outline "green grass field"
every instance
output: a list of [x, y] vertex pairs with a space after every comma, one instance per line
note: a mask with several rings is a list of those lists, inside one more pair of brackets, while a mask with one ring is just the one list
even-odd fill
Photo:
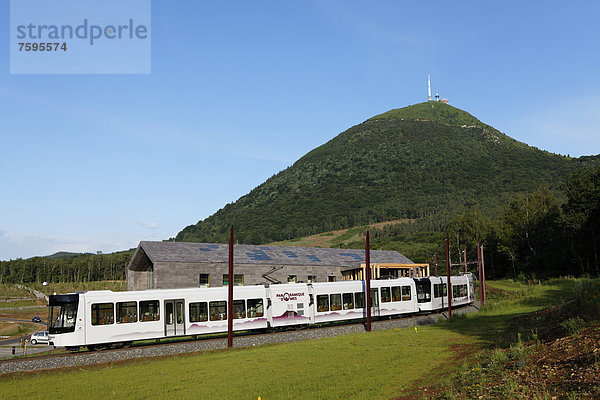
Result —
[[24, 374], [0, 379], [0, 391], [3, 399], [44, 398], [51, 392], [53, 397], [71, 398], [158, 399], [166, 398], [189, 399], [271, 399], [388, 399], [401, 396], [419, 379], [441, 383], [457, 366], [454, 359], [487, 348], [510, 343], [513, 333], [509, 329], [514, 318], [565, 301], [573, 296], [576, 280], [561, 280], [549, 285], [525, 285], [508, 282], [490, 282], [490, 287], [498, 289], [506, 287], [511, 289], [502, 299], [493, 299], [480, 313], [454, 317], [449, 321], [424, 327], [362, 333], [332, 338], [172, 357], [152, 360], [134, 361], [121, 364], [87, 367], [75, 370], [45, 372], [31, 375]]

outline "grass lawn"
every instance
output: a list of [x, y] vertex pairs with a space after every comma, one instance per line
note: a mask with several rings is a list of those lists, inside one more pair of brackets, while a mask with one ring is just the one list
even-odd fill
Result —
[[505, 282], [499, 284], [513, 287], [509, 297], [501, 299], [490, 298], [490, 304], [479, 313], [455, 317], [451, 320], [437, 325], [419, 327], [417, 332], [412, 328], [347, 335], [333, 338], [206, 353], [83, 368], [79, 370], [55, 371], [29, 375], [19, 375], [0, 379], [0, 391], [3, 399], [46, 398], [51, 387], [52, 396], [67, 398], [161, 399], [167, 397], [181, 399], [257, 399], [259, 395], [263, 399], [388, 399], [402, 396], [419, 378], [431, 383], [442, 382], [457, 367], [455, 359], [498, 344], [498, 338], [513, 335], [507, 329], [514, 318], [563, 301], [572, 293], [573, 283], [570, 279], [543, 286], [527, 286]]

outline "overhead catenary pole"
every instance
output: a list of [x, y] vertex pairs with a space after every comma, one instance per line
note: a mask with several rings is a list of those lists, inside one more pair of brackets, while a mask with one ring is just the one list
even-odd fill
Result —
[[483, 305], [483, 285], [482, 270], [481, 259], [482, 261], [481, 252], [481, 246], [480, 241], [478, 241], [477, 246], [477, 254], [479, 282], [480, 305]]
[[369, 239], [370, 237], [368, 229], [366, 234], [365, 255], [365, 287], [366, 295], [365, 293], [366, 305], [366, 319], [367, 317], [366, 325], [366, 329], [369, 333], [371, 330], [371, 295], [370, 282], [371, 278], [370, 255], [370, 246]]
[[233, 239], [233, 224], [230, 231], [229, 248], [229, 264], [228, 287], [228, 306], [227, 310], [228, 330], [228, 347], [233, 347], [233, 282], [234, 278], [233, 267], [233, 248], [234, 244]]
[[450, 280], [450, 260], [449, 241], [449, 237], [447, 234], [445, 243], [446, 245], [446, 249], [447, 271], [447, 287], [448, 309], [448, 318], [451, 318], [452, 309], [451, 302], [452, 288]]
[[437, 257], [437, 253], [434, 254], [434, 258], [435, 274], [433, 275], [438, 276], [438, 271], [437, 266], [438, 268]]
[[467, 266], [467, 260], [466, 247], [464, 250], [464, 267], [465, 269], [464, 268], [465, 275], [468, 271]]
[[481, 245], [481, 254], [482, 272], [482, 276], [483, 296], [483, 304], [485, 305], [487, 301], [486, 289], [485, 284], [486, 280], [485, 271], [484, 249], [484, 245]]

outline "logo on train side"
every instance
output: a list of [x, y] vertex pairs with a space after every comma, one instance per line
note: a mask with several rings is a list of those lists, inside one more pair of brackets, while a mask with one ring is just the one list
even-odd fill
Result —
[[305, 295], [304, 292], [295, 292], [291, 293], [285, 292], [287, 293], [277, 293], [276, 296], [279, 299], [283, 301], [298, 300], [298, 297], [301, 297]]

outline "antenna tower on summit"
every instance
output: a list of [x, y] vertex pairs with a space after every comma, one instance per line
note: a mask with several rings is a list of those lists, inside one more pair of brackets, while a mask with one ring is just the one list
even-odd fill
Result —
[[428, 101], [432, 101], [431, 92], [430, 77], [428, 74]]
[[439, 94], [440, 93], [436, 91], [435, 100], [432, 99], [431, 92], [431, 87], [430, 76], [428, 73], [428, 101], [432, 101], [439, 102], [446, 104], [448, 104], [448, 99], [446, 98], [441, 98]]

